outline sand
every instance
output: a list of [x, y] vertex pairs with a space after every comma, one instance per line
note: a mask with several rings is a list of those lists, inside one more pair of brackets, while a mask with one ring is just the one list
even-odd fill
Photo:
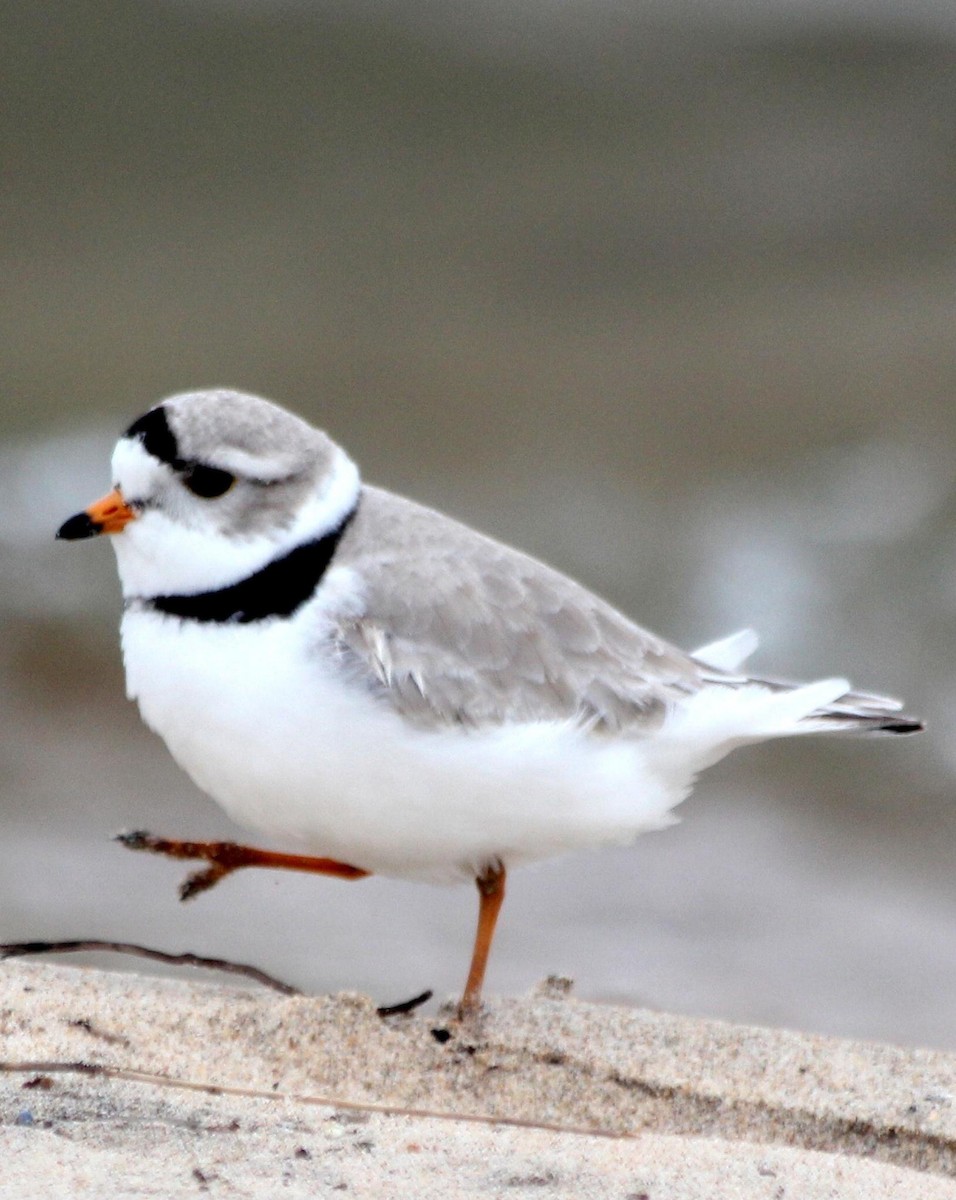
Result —
[[818, 1037], [576, 1002], [555, 982], [522, 999], [490, 1000], [481, 1022], [465, 1028], [445, 1017], [419, 1014], [382, 1018], [362, 995], [285, 997], [263, 990], [16, 961], [0, 964], [1, 1197], [351, 1196], [356, 1197], [614, 1197], [625, 1200], [836, 1198], [956, 1200], [956, 1055]]

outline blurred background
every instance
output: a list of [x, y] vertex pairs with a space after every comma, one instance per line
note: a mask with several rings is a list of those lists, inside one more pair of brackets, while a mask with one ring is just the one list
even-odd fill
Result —
[[956, 203], [956, 11], [951, 4], [775, 0], [467, 3], [96, 0], [26, 4], [3, 2], [0, 428], [0, 685], [0, 938], [109, 937], [250, 960], [310, 990], [361, 989], [388, 1003], [430, 986], [443, 996], [462, 986], [477, 908], [474, 893], [372, 879], [359, 885], [248, 871], [185, 907], [174, 896], [182, 867], [122, 852], [107, 835], [136, 826], [173, 836], [241, 836], [175, 766], [123, 697], [117, 580], [108, 543], [54, 544], [57, 524], [108, 488], [110, 447], [121, 428], [167, 392], [221, 383], [265, 394], [323, 426], [357, 458], [367, 478], [436, 505], [571, 572], [666, 638], [691, 647], [750, 624], [762, 633], [756, 669], [794, 679], [846, 672], [858, 685], [901, 695], [932, 729], [913, 740], [808, 739], [742, 751], [705, 775], [677, 827], [624, 849], [574, 857], [514, 874], [489, 977], [489, 992], [523, 992], [550, 971], [572, 976], [581, 997], [910, 1043], [956, 1046], [956, 674]]

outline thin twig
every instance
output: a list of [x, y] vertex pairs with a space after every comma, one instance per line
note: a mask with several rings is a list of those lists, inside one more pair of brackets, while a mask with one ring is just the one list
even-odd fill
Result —
[[53, 942], [39, 941], [18, 943], [0, 944], [0, 959], [36, 954], [93, 951], [113, 952], [133, 955], [175, 965], [196, 966], [245, 976], [286, 995], [301, 995], [300, 990], [251, 965], [232, 962], [212, 957], [200, 956], [190, 952], [173, 954], [131, 943], [87, 939]]
[[254, 1089], [232, 1085], [193, 1081], [145, 1071], [79, 1061], [35, 1061], [0, 1061], [0, 1074], [80, 1074], [120, 1081], [168, 1088], [220, 1097], [234, 1097], [360, 1112], [491, 1126], [500, 1126], [588, 1136], [621, 1141], [635, 1138], [634, 1132], [570, 1125], [564, 1125], [517, 1117], [510, 1117], [502, 1113], [478, 1113], [409, 1107], [404, 1105], [372, 1102], [330, 1096]]
[[[300, 990], [253, 966], [212, 957], [200, 956], [190, 952], [172, 954], [137, 944], [91, 939], [79, 939], [54, 942], [40, 941], [0, 944], [0, 960], [10, 958], [37, 954], [91, 951], [123, 953], [151, 959], [169, 964], [201, 967], [246, 976], [285, 995], [302, 995]], [[431, 999], [434, 992], [427, 990], [405, 1001], [377, 1008], [377, 1013], [381, 1018], [411, 1012]]]

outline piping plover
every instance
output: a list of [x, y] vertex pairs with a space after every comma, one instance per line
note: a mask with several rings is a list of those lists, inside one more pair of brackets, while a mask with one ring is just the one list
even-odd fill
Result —
[[226, 843], [189, 843], [131, 833], [125, 844], [209, 864], [183, 884], [185, 898], [244, 865], [278, 866], [353, 879], [373, 873], [432, 882], [476, 881], [480, 898], [477, 934], [460, 1011], [476, 1010], [508, 869], [581, 847], [628, 843], [639, 834], [667, 826], [699, 773], [738, 746], [779, 736], [841, 730], [908, 733], [922, 728], [894, 700], [852, 691], [844, 678], [794, 685], [752, 677], [740, 668], [757, 641], [749, 630], [687, 654], [644, 630], [577, 583], [539, 562], [426, 507], [361, 482], [356, 464], [325, 434], [264, 399], [225, 389], [173, 395], [136, 420], [119, 440], [112, 458], [113, 491], [59, 528], [60, 539], [113, 534], [124, 601], [122, 640], [128, 692], [181, 767], [237, 821], [296, 851], [283, 853]]

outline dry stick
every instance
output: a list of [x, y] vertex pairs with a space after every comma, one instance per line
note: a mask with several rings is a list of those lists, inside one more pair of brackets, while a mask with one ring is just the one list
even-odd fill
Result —
[[88, 951], [101, 951], [123, 953], [156, 960], [169, 964], [203, 967], [246, 976], [286, 995], [299, 995], [300, 991], [253, 966], [210, 957], [199, 956], [190, 952], [173, 954], [131, 943], [84, 939], [53, 942], [39, 941], [19, 943], [0, 944], [0, 959], [34, 954]]
[[433, 993], [430, 988], [407, 1000], [391, 1005], [377, 1007], [377, 1016], [384, 1017], [404, 1014], [410, 1012], [424, 1004], [432, 998]]
[[[103, 951], [130, 954], [170, 964], [202, 967], [246, 976], [285, 995], [301, 995], [300, 990], [253, 966], [187, 952], [180, 954], [173, 954], [131, 943], [86, 939], [54, 942], [40, 941], [0, 944], [0, 959], [36, 954], [87, 951]], [[377, 1009], [378, 1015], [383, 1017], [410, 1012], [428, 1001], [433, 996], [430, 989], [410, 999], [390, 1006], [382, 1006]]]

